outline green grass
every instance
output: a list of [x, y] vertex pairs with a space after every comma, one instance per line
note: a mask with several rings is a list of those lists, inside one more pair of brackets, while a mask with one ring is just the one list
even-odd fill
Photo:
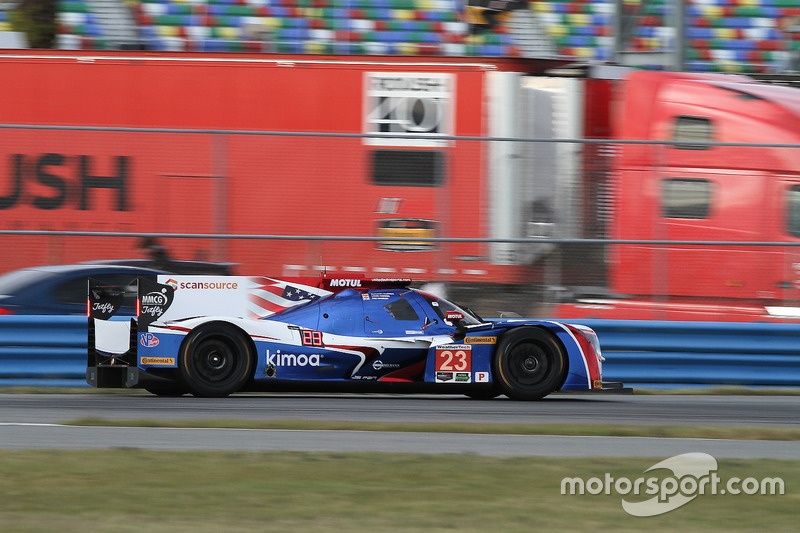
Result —
[[[98, 451], [0, 451], [0, 529], [4, 532], [230, 532], [261, 531], [290, 532], [389, 531], [418, 532], [641, 531], [797, 531], [797, 510], [800, 503], [800, 461], [752, 460], [719, 460], [718, 474], [722, 479], [779, 477], [785, 481], [785, 495], [702, 495], [674, 512], [648, 518], [635, 518], [623, 512], [620, 495], [561, 495], [561, 480], [566, 477], [601, 478], [609, 472], [615, 479], [649, 477], [644, 471], [663, 458], [496, 458], [468, 455], [360, 454], [325, 453], [173, 452], [122, 448]], [[651, 426], [619, 426], [571, 424], [410, 424], [288, 420], [256, 421], [238, 420], [166, 421], [83, 418], [69, 422], [76, 425], [99, 425], [398, 431], [424, 431], [517, 434], [602, 435], [788, 440], [800, 440], [800, 429]], [[625, 497], [636, 502], [647, 497]]]
[[621, 495], [561, 495], [560, 484], [563, 477], [603, 477], [604, 473], [636, 479], [659, 459], [605, 459], [493, 458], [464, 455], [201, 452], [151, 452], [134, 449], [100, 451], [4, 451], [0, 457], [0, 528], [5, 532], [128, 532], [347, 531], [494, 532], [567, 531], [795, 531], [800, 497], [800, 461], [718, 461], [721, 479], [782, 477], [787, 491], [783, 496], [705, 495], [670, 513], [648, 518], [634, 518], [621, 509]]
[[708, 438], [719, 439], [800, 441], [800, 428], [699, 426], [649, 426], [594, 424], [527, 424], [459, 423], [405, 423], [305, 420], [237, 420], [233, 419], [215, 420], [171, 420], [135, 419], [129, 420], [88, 417], [68, 421], [64, 425], [87, 426], [210, 428], [272, 429], [307, 430], [387, 431], [490, 434], [545, 435], [613, 436], [673, 438]]

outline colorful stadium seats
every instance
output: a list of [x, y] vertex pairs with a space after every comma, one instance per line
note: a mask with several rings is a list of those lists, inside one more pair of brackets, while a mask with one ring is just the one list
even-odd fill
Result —
[[[754, 73], [779, 71], [789, 63], [790, 53], [800, 52], [800, 42], [797, 35], [782, 31], [779, 25], [788, 18], [800, 15], [800, 0], [688, 0], [686, 7], [686, 57], [684, 71], [716, 71]], [[559, 54], [591, 60], [611, 60], [613, 46], [613, 18], [615, 14], [615, 3], [611, 0], [531, 0], [530, 7], [546, 24]], [[673, 0], [624, 0], [622, 25], [626, 30], [625, 50], [639, 52], [663, 52], [675, 49], [676, 31], [669, 23], [675, 17]]]
[[[438, 55], [485, 55], [512, 56], [516, 54], [511, 38], [502, 27], [491, 33], [470, 36], [463, 15], [463, 0], [127, 0], [138, 29], [140, 42], [149, 49], [165, 50], [220, 51], [267, 51], [299, 53]], [[60, 0], [59, 41], [61, 48], [106, 48], [109, 44], [92, 19], [91, 0]]]
[[[286, 53], [432, 55], [459, 56], [514, 56], [520, 54], [519, 38], [508, 28], [514, 16], [528, 15], [542, 28], [557, 55], [593, 61], [612, 61], [615, 8], [614, 0], [529, 0], [526, 14], [515, 11], [505, 14], [490, 31], [476, 31], [469, 11], [462, 0], [124, 0], [136, 25], [140, 44], [148, 49], [179, 51], [268, 51]], [[771, 72], [787, 65], [791, 51], [800, 51], [800, 38], [780, 28], [781, 21], [800, 16], [800, 0], [689, 0], [686, 9], [686, 71]], [[674, 0], [623, 0], [623, 26], [626, 30], [626, 50], [641, 52], [663, 52], [675, 49], [676, 32], [669, 22], [673, 18]], [[59, 0], [59, 48], [117, 48], [118, 44], [111, 41], [93, 11], [92, 2], [112, 0]]]

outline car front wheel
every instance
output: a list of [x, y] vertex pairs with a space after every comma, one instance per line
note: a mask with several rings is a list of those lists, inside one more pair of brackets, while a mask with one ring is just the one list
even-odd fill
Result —
[[502, 392], [510, 398], [517, 400], [539, 400], [560, 388], [566, 376], [568, 362], [565, 350], [556, 337], [545, 329], [533, 327], [524, 327], [508, 331], [502, 338], [497, 350], [494, 362], [494, 381], [498, 383]]

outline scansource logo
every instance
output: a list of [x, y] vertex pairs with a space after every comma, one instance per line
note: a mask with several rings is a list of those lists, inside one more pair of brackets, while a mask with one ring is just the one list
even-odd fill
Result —
[[[621, 505], [628, 514], [639, 517], [650, 517], [660, 515], [679, 508], [702, 495], [781, 495], [785, 494], [785, 484], [783, 478], [764, 478], [760, 480], [752, 477], [744, 478], [732, 477], [724, 481], [717, 473], [718, 467], [716, 459], [711, 455], [703, 453], [687, 453], [671, 457], [648, 468], [645, 473], [660, 470], [670, 471], [671, 475], [664, 476], [652, 475], [632, 479], [625, 477], [614, 478], [611, 473], [605, 473], [603, 477], [581, 478], [564, 478], [561, 482], [561, 495], [605, 495], [618, 494], [622, 496]], [[651, 496], [646, 499], [640, 499], [645, 496]]]
[[187, 290], [234, 290], [238, 288], [238, 282], [212, 281], [209, 282], [180, 282], [177, 288]]

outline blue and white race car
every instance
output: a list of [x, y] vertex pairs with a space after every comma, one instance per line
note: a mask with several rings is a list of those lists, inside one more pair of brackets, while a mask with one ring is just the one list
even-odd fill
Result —
[[138, 278], [137, 318], [114, 317], [125, 292], [119, 287], [105, 287], [89, 280], [89, 338], [87, 382], [96, 387], [141, 387], [160, 395], [191, 394], [204, 397], [222, 397], [242, 391], [297, 390], [324, 390], [462, 393], [475, 398], [490, 398], [503, 394], [515, 400], [538, 400], [558, 390], [595, 390], [622, 386], [602, 383], [602, 355], [595, 331], [585, 326], [534, 320], [486, 320], [449, 301], [411, 287], [408, 279], [308, 278], [285, 280], [264, 277], [159, 275]]

